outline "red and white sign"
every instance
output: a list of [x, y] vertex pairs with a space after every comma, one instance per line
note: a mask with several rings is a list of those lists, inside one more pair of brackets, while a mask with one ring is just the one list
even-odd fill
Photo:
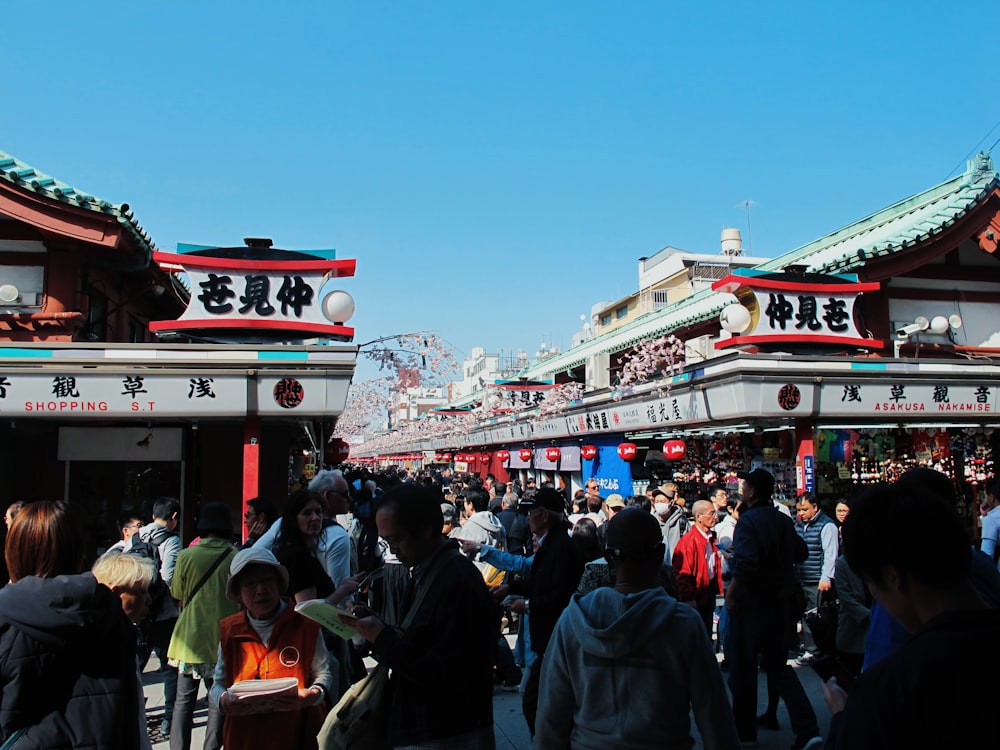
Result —
[[732, 293], [750, 313], [749, 328], [743, 333], [715, 342], [716, 349], [741, 346], [797, 343], [882, 349], [886, 345], [883, 341], [867, 337], [859, 330], [855, 316], [855, 304], [861, 293], [879, 291], [879, 282], [858, 283], [856, 275], [841, 275], [768, 273], [760, 275], [732, 274], [713, 283], [712, 290]]
[[233, 330], [246, 329], [284, 331], [352, 338], [355, 330], [345, 325], [337, 302], [345, 292], [326, 288], [330, 278], [354, 276], [356, 260], [266, 260], [155, 252], [152, 258], [165, 269], [183, 271], [188, 275], [191, 291], [187, 309], [176, 321], [150, 321], [149, 329], [155, 332], [192, 330], [196, 329]]

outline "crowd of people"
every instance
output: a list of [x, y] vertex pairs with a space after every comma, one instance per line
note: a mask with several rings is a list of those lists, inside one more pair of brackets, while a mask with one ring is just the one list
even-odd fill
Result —
[[[321, 729], [341, 695], [376, 663], [390, 668], [385, 747], [494, 749], [494, 691], [516, 689], [534, 748], [691, 747], [696, 730], [704, 748], [753, 747], [760, 731], [776, 730], [783, 701], [794, 736], [793, 748], [989, 746], [994, 731], [987, 713], [970, 710], [978, 672], [992, 673], [1000, 659], [989, 648], [970, 660], [964, 649], [1000, 637], [1000, 577], [993, 531], [998, 486], [989, 484], [980, 551], [956, 514], [955, 488], [948, 476], [926, 469], [912, 470], [892, 484], [871, 486], [827, 510], [811, 492], [799, 495], [794, 512], [773, 501], [774, 477], [762, 467], [739, 474], [740, 485], [714, 485], [685, 500], [674, 482], [652, 483], [641, 496], [603, 495], [592, 480], [573, 498], [551, 484], [434, 472], [323, 470], [281, 504], [258, 497], [248, 503], [239, 536], [227, 504], [209, 501], [198, 510], [195, 541], [183, 547], [177, 529], [181, 506], [175, 498], [158, 498], [149, 520], [129, 509], [118, 519], [120, 538], [85, 572], [82, 526], [72, 504], [59, 501], [9, 505], [4, 555], [10, 581], [0, 590], [0, 742], [16, 740], [18, 748], [151, 748], [149, 727], [155, 725], [174, 750], [190, 749], [196, 701], [203, 689], [209, 706], [203, 749], [318, 748]], [[140, 675], [155, 653], [164, 689], [163, 714], [148, 718]], [[354, 637], [341, 637], [298, 610], [317, 599], [341, 609]], [[813, 706], [795, 670], [808, 664], [823, 677], [824, 706]], [[766, 673], [766, 709], [758, 711], [758, 672]], [[830, 713], [829, 732], [821, 738], [817, 709]], [[503, 632], [518, 634], [512, 650]]]

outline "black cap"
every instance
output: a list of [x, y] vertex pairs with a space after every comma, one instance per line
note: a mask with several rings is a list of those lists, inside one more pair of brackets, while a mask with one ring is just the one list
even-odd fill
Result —
[[519, 512], [527, 514], [533, 508], [543, 508], [552, 511], [561, 513], [565, 513], [565, 500], [562, 494], [553, 488], [543, 487], [530, 497], [522, 500], [518, 508]]
[[222, 502], [210, 502], [202, 506], [200, 515], [195, 529], [200, 533], [214, 532], [228, 534], [232, 534], [232, 523], [230, 511], [228, 505]]
[[772, 497], [775, 485], [775, 481], [773, 476], [770, 472], [759, 468], [749, 472], [742, 471], [737, 473], [738, 477], [745, 480], [753, 486], [757, 494], [766, 499], [770, 499]]

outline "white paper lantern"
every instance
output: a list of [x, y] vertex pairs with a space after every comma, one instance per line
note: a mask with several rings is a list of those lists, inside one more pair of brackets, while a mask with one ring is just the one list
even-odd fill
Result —
[[322, 305], [323, 312], [326, 318], [334, 323], [343, 324], [352, 317], [355, 311], [355, 303], [351, 295], [346, 292], [339, 290], [331, 292], [325, 296]]
[[731, 333], [741, 333], [745, 331], [749, 328], [751, 321], [750, 311], [745, 307], [738, 303], [733, 303], [724, 308], [720, 315], [720, 323], [723, 329]]

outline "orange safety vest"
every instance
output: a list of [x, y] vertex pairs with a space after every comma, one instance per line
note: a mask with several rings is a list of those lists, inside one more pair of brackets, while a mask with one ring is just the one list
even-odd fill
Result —
[[[264, 646], [257, 633], [250, 624], [245, 610], [220, 620], [220, 638], [225, 666], [225, 684], [229, 686], [243, 680], [295, 677], [301, 689], [311, 684], [311, 668], [320, 629], [318, 624], [294, 611], [290, 602], [273, 627], [268, 646]], [[225, 717], [223, 733], [225, 750], [253, 750], [266, 747], [313, 750], [317, 747], [317, 736], [328, 711], [324, 703], [299, 711], [289, 711]]]

